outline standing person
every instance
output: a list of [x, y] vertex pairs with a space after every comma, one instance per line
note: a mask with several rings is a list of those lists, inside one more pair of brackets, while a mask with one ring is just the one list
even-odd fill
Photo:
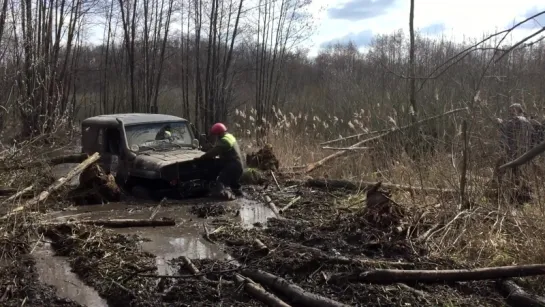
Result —
[[[531, 122], [526, 116], [523, 107], [518, 102], [509, 106], [510, 118], [504, 121], [500, 121], [500, 145], [502, 148], [503, 156], [498, 162], [498, 166], [510, 161], [512, 161], [523, 154], [527, 151], [532, 148], [532, 144], [534, 140], [534, 128]], [[529, 188], [523, 179], [524, 175], [520, 167], [516, 167], [512, 169], [510, 178], [508, 179], [516, 188], [517, 193], [522, 195], [515, 197], [520, 200], [524, 199], [527, 200], [527, 196]], [[506, 172], [502, 172], [497, 175], [499, 180]], [[524, 193], [524, 198], [519, 198], [523, 195]]]
[[210, 134], [217, 137], [216, 144], [213, 148], [209, 150], [202, 156], [197, 159], [210, 159], [219, 156], [224, 163], [223, 167], [219, 175], [214, 193], [220, 196], [224, 196], [228, 198], [233, 198], [225, 188], [230, 186], [232, 193], [239, 197], [243, 195], [239, 181], [243, 173], [243, 162], [238, 143], [236, 139], [232, 134], [228, 133], [225, 125], [221, 123], [215, 123], [210, 130]]
[[523, 107], [518, 103], [510, 105], [509, 110], [510, 114], [510, 118], [501, 122], [500, 129], [500, 141], [508, 162], [523, 154], [532, 147], [532, 141], [534, 132], [534, 128], [531, 122], [526, 116]]

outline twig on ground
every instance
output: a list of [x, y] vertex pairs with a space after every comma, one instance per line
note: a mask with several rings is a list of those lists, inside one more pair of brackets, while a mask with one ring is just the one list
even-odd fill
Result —
[[342, 148], [335, 147], [331, 147], [325, 146], [321, 148], [325, 150], [349, 151], [352, 151], [367, 150], [371, 149], [373, 147], [340, 147]]
[[159, 211], [163, 203], [164, 204], [167, 200], [167, 199], [165, 196], [156, 207], [153, 211], [152, 214], [151, 214], [149, 219], [152, 220], [154, 219], [156, 215]]
[[283, 214], [286, 210], [292, 206], [300, 199], [301, 199], [301, 196], [299, 196], [293, 199], [285, 206], [279, 210], [279, 213]]
[[[374, 182], [354, 182], [346, 180], [330, 179], [308, 179], [305, 183], [307, 186], [319, 188], [339, 189], [356, 190], [367, 190], [373, 187], [378, 183]], [[432, 193], [445, 194], [451, 194], [456, 195], [457, 191], [453, 189], [434, 188], [426, 187], [421, 187], [388, 183], [381, 183], [381, 186], [387, 189], [407, 191], [423, 191]]]
[[286, 303], [279, 298], [272, 294], [268, 292], [262, 287], [258, 284], [254, 282], [250, 279], [242, 276], [236, 273], [235, 277], [237, 284], [244, 286], [245, 291], [255, 298], [263, 303], [268, 306], [275, 307], [290, 307], [290, 305]]
[[271, 170], [270, 172], [277, 187], [279, 191], [282, 191], [282, 189], [278, 182], [276, 177], [274, 173], [275, 172]]
[[137, 275], [140, 277], [153, 278], [168, 278], [177, 279], [192, 278], [197, 277], [204, 276], [208, 274], [221, 274], [235, 272], [241, 270], [241, 268], [235, 268], [233, 269], [228, 269], [224, 270], [214, 271], [203, 273], [194, 274], [180, 275], [166, 275], [146, 274], [141, 274]]
[[25, 194], [32, 191], [32, 190], [34, 186], [32, 185], [31, 185], [21, 190], [4, 200], [1, 204], [3, 205], [11, 202], [15, 200]]
[[289, 297], [291, 302], [295, 305], [299, 306], [318, 307], [345, 307], [347, 305], [325, 297], [309, 292], [294, 284], [290, 283], [284, 279], [264, 271], [258, 270], [251, 270], [245, 269], [241, 271], [241, 275], [242, 275], [265, 286], [274, 291], [280, 293], [285, 297]]
[[271, 209], [278, 219], [284, 219], [280, 214], [276, 206], [272, 200], [268, 195], [265, 195], [264, 197], [265, 201], [269, 207]]
[[[199, 270], [192, 262], [188, 257], [184, 256], [180, 257], [182, 263], [187, 270], [193, 274], [193, 276], [197, 277], [204, 282], [211, 284], [216, 284], [221, 283], [228, 284], [232, 284], [232, 282], [230, 281], [222, 280], [218, 282], [219, 281], [214, 281], [209, 279], [204, 276], [208, 273], [201, 273]], [[222, 273], [226, 273], [226, 271], [221, 271], [217, 271], [221, 274]], [[231, 271], [227, 271], [228, 272], [233, 272]], [[210, 272], [213, 273], [217, 273], [215, 272]], [[181, 276], [183, 275], [178, 275]]]
[[118, 228], [141, 227], [148, 227], [171, 226], [175, 226], [176, 224], [175, 220], [170, 218], [163, 218], [159, 220], [141, 219], [121, 219], [99, 220], [81, 220], [70, 222], [48, 222], [40, 224], [43, 226], [49, 225], [51, 226], [55, 225], [84, 224], [90, 225], [101, 226], [108, 228]]
[[92, 164], [99, 160], [100, 156], [98, 152], [97, 152], [78, 165], [69, 172], [66, 176], [61, 178], [51, 185], [37, 196], [26, 202], [22, 205], [12, 210], [2, 218], [6, 218], [18, 212], [24, 211], [30, 207], [38, 204], [44, 201], [48, 198], [50, 194], [56, 191], [66, 183], [79, 174]]
[[203, 226], [205, 233], [203, 235], [204, 238], [208, 241], [213, 244], [216, 244], [216, 242], [210, 238], [210, 233], [205, 223], [203, 221]]
[[531, 265], [509, 266], [471, 269], [435, 270], [403, 270], [381, 269], [371, 270], [359, 273], [337, 274], [330, 276], [329, 282], [333, 283], [348, 282], [364, 282], [382, 284], [403, 283], [410, 282], [435, 283], [461, 281], [469, 281], [495, 279], [541, 275], [545, 275], [545, 264], [535, 264]]

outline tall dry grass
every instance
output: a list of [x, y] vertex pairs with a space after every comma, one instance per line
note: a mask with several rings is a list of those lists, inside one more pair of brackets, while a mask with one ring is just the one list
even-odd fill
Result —
[[[452, 130], [440, 129], [433, 135], [427, 135], [425, 141], [430, 144], [429, 148], [419, 153], [418, 159], [412, 160], [404, 150], [403, 140], [408, 134], [401, 133], [376, 143], [368, 150], [354, 152], [330, 162], [310, 175], [318, 177], [343, 178], [351, 180], [378, 181], [416, 186], [452, 189], [459, 192], [464, 143], [460, 127], [462, 119], [469, 121], [468, 163], [467, 172], [467, 196], [472, 205], [470, 209], [465, 210], [459, 209], [459, 197], [447, 197], [427, 192], [412, 193], [397, 191], [392, 198], [411, 209], [411, 223], [436, 227], [428, 239], [431, 252], [481, 266], [545, 262], [545, 245], [541, 242], [545, 234], [545, 209], [543, 199], [545, 190], [541, 184], [543, 177], [539, 168], [528, 168], [527, 172], [534, 199], [520, 208], [509, 202], [506, 194], [500, 193], [498, 200], [486, 197], [487, 184], [492, 178], [495, 162], [500, 156], [495, 125], [484, 127], [475, 124], [484, 120], [466, 115], [455, 115], [441, 119], [444, 127], [456, 127]], [[320, 118], [310, 113], [294, 114], [275, 109], [275, 121], [267, 123], [270, 132], [267, 137], [281, 163], [281, 168], [289, 170], [294, 166], [303, 166], [316, 161], [334, 152], [323, 148], [320, 143], [326, 140], [371, 131], [364, 117], [356, 112], [352, 118], [341, 119], [333, 117]], [[242, 139], [243, 146], [246, 151], [256, 150], [255, 135], [256, 128], [255, 110], [237, 110], [233, 121], [235, 133]], [[332, 146], [345, 147], [356, 141], [328, 144]], [[387, 129], [399, 125], [390, 120], [392, 126], [381, 127]], [[426, 128], [435, 127], [435, 123], [429, 122]]]

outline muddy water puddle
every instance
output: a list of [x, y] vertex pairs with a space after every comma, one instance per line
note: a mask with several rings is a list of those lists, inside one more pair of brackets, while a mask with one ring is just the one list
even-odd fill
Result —
[[239, 204], [239, 213], [241, 225], [246, 228], [250, 228], [254, 226], [254, 224], [258, 223], [264, 226], [268, 218], [275, 217], [274, 212], [266, 205], [260, 202], [255, 201], [246, 199], [241, 199], [237, 200]]
[[38, 245], [32, 254], [36, 262], [36, 269], [38, 273], [39, 279], [42, 283], [49, 285], [54, 286], [59, 297], [67, 298], [84, 306], [93, 307], [99, 307], [108, 306], [105, 300], [101, 298], [97, 292], [92, 288], [83, 283], [72, 270], [66, 259], [62, 257], [54, 256], [54, 252], [49, 243], [44, 243]]
[[[178, 268], [170, 265], [168, 261], [182, 256], [186, 256], [191, 259], [233, 260], [219, 245], [211, 243], [203, 237], [206, 219], [201, 219], [190, 213], [191, 205], [199, 204], [224, 205], [234, 210], [221, 217], [239, 222], [242, 226], [250, 228], [257, 223], [264, 225], [269, 217], [273, 217], [274, 213], [263, 203], [247, 199], [239, 199], [229, 202], [212, 202], [208, 199], [196, 199], [186, 201], [168, 201], [161, 206], [155, 216], [156, 220], [165, 217], [174, 218], [177, 225], [169, 227], [152, 227], [122, 228], [112, 229], [113, 231], [124, 234], [136, 234], [143, 238], [141, 246], [143, 250], [156, 255], [158, 274], [165, 275], [178, 274]], [[111, 219], [149, 219], [157, 207], [157, 203], [112, 203], [104, 205], [97, 205], [73, 207], [61, 212], [49, 213], [50, 218], [56, 221]], [[207, 224], [207, 228], [212, 232], [214, 227]], [[233, 212], [238, 211], [237, 217]]]

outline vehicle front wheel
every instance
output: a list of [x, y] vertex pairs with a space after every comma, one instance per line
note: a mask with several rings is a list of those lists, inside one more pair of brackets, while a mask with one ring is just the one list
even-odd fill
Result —
[[152, 194], [150, 190], [140, 185], [137, 185], [131, 188], [131, 194], [137, 198], [148, 200], [151, 200], [152, 198]]

